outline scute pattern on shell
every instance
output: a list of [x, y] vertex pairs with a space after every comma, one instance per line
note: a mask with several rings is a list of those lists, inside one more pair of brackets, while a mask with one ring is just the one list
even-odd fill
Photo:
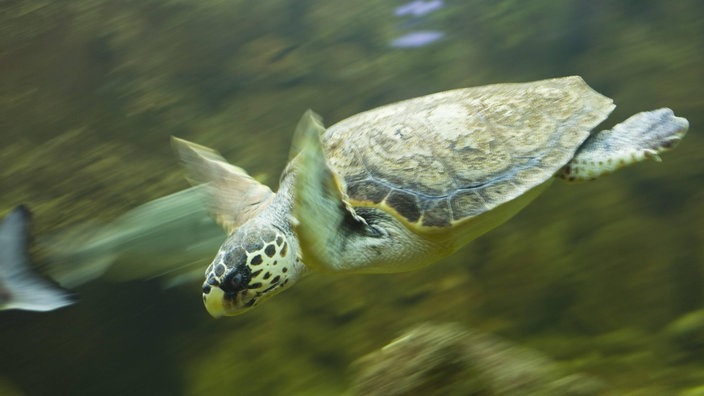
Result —
[[570, 160], [579, 146], [589, 135], [590, 130], [606, 118], [614, 107], [611, 100], [595, 92], [580, 77], [567, 77], [529, 83], [501, 84], [442, 92], [385, 106], [353, 116], [330, 127], [322, 138], [330, 166], [339, 176], [352, 205], [381, 207], [417, 228], [446, 227], [478, 215], [518, 196], [547, 180], [562, 166]]

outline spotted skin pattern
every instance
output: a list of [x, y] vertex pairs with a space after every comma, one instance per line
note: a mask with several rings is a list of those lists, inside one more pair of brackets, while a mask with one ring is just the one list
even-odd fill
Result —
[[[222, 304], [226, 307], [242, 307], [247, 309], [256, 305], [273, 291], [287, 287], [291, 272], [291, 256], [286, 234], [272, 227], [255, 227], [238, 229], [230, 236], [213, 261], [206, 270], [205, 275], [206, 280], [203, 286], [203, 299], [207, 307], [214, 302], [208, 300], [215, 289], [223, 294]], [[219, 303], [220, 298], [211, 299]], [[217, 307], [214, 311], [218, 311], [221, 307]]]
[[556, 177], [569, 181], [584, 181], [593, 180], [604, 175], [612, 173], [621, 168], [650, 158], [656, 161], [660, 161], [659, 154], [672, 149], [684, 138], [688, 127], [688, 122], [685, 118], [676, 117], [671, 109], [665, 108], [653, 111], [638, 113], [610, 130], [605, 130], [590, 136], [578, 150], [572, 160], [556, 173]]

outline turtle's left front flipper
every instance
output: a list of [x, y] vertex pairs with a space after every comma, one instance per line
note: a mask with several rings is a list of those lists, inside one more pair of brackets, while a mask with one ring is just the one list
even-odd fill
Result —
[[665, 108], [657, 110], [639, 113], [632, 116], [610, 130], [605, 130], [592, 134], [578, 149], [573, 159], [558, 172], [555, 176], [570, 181], [581, 181], [592, 180], [615, 171], [622, 167], [627, 166], [651, 158], [660, 162], [659, 154], [671, 150], [684, 138], [689, 126], [688, 120], [675, 116], [672, 110]]
[[293, 213], [292, 223], [299, 238], [303, 259], [306, 266], [317, 271], [341, 271], [343, 263], [339, 258], [341, 252], [340, 245], [350, 236], [341, 234], [357, 231], [363, 231], [369, 227], [364, 219], [358, 216], [348, 203], [338, 178], [331, 170], [326, 160], [321, 141], [321, 137], [325, 130], [320, 117], [309, 109], [300, 120], [295, 131], [293, 145], [300, 151], [293, 161], [295, 175]]

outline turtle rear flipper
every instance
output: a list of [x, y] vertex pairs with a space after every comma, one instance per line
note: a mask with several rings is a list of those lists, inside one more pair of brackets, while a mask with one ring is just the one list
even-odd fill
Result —
[[615, 171], [622, 167], [627, 166], [651, 158], [660, 162], [659, 154], [673, 149], [685, 135], [689, 126], [688, 121], [684, 118], [676, 117], [671, 109], [665, 108], [657, 110], [637, 113], [623, 122], [616, 125], [611, 130], [604, 130], [591, 135], [578, 149], [573, 159], [555, 175], [568, 181], [581, 181], [592, 180]]

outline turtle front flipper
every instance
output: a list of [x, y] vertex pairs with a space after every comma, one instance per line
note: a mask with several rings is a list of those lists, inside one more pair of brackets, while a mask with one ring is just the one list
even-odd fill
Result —
[[572, 160], [556, 173], [556, 177], [571, 181], [581, 181], [592, 180], [615, 171], [622, 167], [642, 161], [648, 158], [660, 161], [659, 154], [673, 149], [686, 134], [690, 123], [684, 118], [676, 117], [670, 109], [663, 108], [657, 110], [638, 113], [610, 129], [593, 134], [580, 146]]
[[319, 271], [341, 271], [343, 262], [351, 264], [348, 260], [341, 260], [340, 244], [345, 244], [347, 240], [375, 232], [362, 217], [358, 216], [348, 202], [337, 177], [330, 168], [325, 157], [320, 137], [325, 131], [320, 117], [309, 109], [297, 124], [293, 145], [299, 149], [299, 153], [293, 162], [295, 176], [293, 214], [292, 222], [299, 239], [304, 263], [307, 267]]
[[194, 185], [207, 184], [209, 198], [208, 203], [210, 212], [216, 221], [220, 225], [229, 233], [253, 217], [270, 204], [275, 195], [270, 188], [258, 182], [242, 169], [230, 164], [215, 150], [172, 136], [172, 144], [188, 173], [189, 181]]

